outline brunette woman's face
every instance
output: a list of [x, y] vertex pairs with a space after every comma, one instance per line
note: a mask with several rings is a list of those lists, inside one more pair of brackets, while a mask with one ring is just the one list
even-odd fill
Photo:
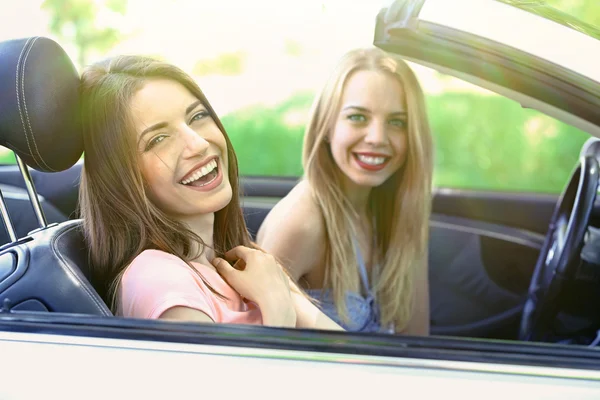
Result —
[[131, 100], [131, 113], [135, 125], [137, 138], [137, 150], [140, 155], [141, 171], [147, 183], [148, 196], [163, 212], [175, 218], [184, 218], [202, 214], [213, 213], [224, 208], [232, 199], [232, 189], [228, 177], [227, 143], [223, 134], [202, 102], [181, 84], [173, 80], [165, 79], [155, 79], [147, 81]]

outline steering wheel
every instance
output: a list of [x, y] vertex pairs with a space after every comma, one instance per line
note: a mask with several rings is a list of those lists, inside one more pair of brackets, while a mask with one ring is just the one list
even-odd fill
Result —
[[522, 316], [519, 336], [519, 340], [532, 341], [543, 341], [545, 334], [549, 331], [558, 311], [560, 295], [566, 285], [574, 276], [579, 265], [580, 255], [598, 187], [599, 173], [599, 165], [597, 159], [591, 156], [586, 156], [581, 158], [577, 164], [568, 184], [561, 195], [553, 213], [545, 239], [537, 261], [529, 288]]

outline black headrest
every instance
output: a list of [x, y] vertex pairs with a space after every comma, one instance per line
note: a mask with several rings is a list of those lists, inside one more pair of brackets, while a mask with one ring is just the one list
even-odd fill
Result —
[[0, 42], [0, 144], [16, 152], [26, 164], [38, 170], [49, 172], [65, 170], [73, 165], [81, 157], [83, 150], [79, 113], [79, 75], [71, 60], [61, 46], [52, 40], [44, 37], [31, 37], [27, 38]]

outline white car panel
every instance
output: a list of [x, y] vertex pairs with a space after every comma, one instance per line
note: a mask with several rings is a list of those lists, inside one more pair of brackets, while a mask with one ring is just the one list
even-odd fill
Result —
[[134, 397], [144, 399], [195, 398], [285, 400], [326, 399], [361, 400], [379, 397], [408, 399], [459, 398], [465, 400], [482, 398], [504, 400], [509, 396], [531, 399], [597, 399], [600, 395], [600, 372], [596, 371], [489, 364], [292, 351], [110, 339], [23, 333], [1, 332], [0, 337], [0, 350], [3, 360], [10, 360], [10, 368], [3, 368], [2, 382], [11, 384], [0, 384], [0, 399], [37, 399], [41, 398], [80, 399], [98, 399]]

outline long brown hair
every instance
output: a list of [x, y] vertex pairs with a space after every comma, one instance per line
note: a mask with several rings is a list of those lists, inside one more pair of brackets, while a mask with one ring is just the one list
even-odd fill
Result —
[[360, 284], [356, 256], [353, 250], [351, 234], [356, 228], [350, 222], [353, 211], [340, 185], [342, 173], [335, 163], [326, 139], [333, 129], [339, 110], [344, 87], [350, 76], [356, 71], [367, 70], [379, 71], [398, 80], [404, 88], [408, 119], [408, 151], [405, 163], [396, 173], [380, 186], [373, 189], [370, 196], [370, 211], [375, 221], [377, 245], [373, 252], [381, 269], [374, 286], [381, 313], [382, 324], [393, 324], [397, 330], [402, 330], [411, 318], [414, 304], [414, 292], [413, 283], [417, 268], [427, 268], [427, 249], [433, 162], [433, 146], [423, 93], [415, 74], [405, 62], [389, 55], [379, 48], [351, 50], [339, 62], [332, 75], [315, 100], [304, 138], [303, 166], [314, 197], [322, 212], [328, 238], [325, 263], [326, 267], [324, 287], [332, 289], [337, 310], [343, 318], [348, 318], [345, 306], [345, 294], [348, 290], [359, 291]]
[[[201, 238], [180, 222], [173, 220], [152, 203], [146, 194], [147, 185], [139, 168], [134, 129], [129, 110], [131, 98], [149, 79], [170, 79], [181, 84], [202, 102], [223, 134], [227, 143], [228, 175], [232, 190], [232, 198], [229, 204], [215, 214], [214, 231], [214, 250], [217, 256], [223, 257], [224, 252], [238, 245], [253, 247], [242, 213], [239, 196], [238, 163], [231, 143], [218, 117], [194, 80], [182, 70], [170, 64], [142, 56], [119, 56], [98, 63], [86, 68], [82, 75], [81, 87], [84, 148], [84, 159], [79, 196], [80, 213], [83, 220], [84, 235], [88, 246], [92, 265], [92, 282], [115, 309], [117, 288], [122, 274], [135, 257], [147, 249], [156, 249], [175, 255], [188, 263], [200, 255], [205, 246]], [[202, 244], [199, 248], [192, 243]]]

